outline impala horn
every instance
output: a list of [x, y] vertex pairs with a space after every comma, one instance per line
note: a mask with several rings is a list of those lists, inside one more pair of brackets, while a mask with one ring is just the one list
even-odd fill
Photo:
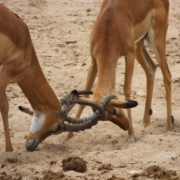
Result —
[[[74, 99], [78, 99], [78, 96], [82, 95], [86, 95], [93, 94], [93, 92], [91, 91], [86, 91], [80, 90], [82, 91], [73, 90], [73, 91], [62, 98], [60, 100], [61, 105], [64, 105], [64, 107], [62, 108], [66, 109], [68, 107], [68, 112], [65, 113], [68, 113], [70, 111], [75, 104], [76, 103], [72, 103], [73, 101], [71, 103], [67, 103], [67, 99], [69, 99], [73, 100], [73, 97], [75, 98]], [[33, 111], [32, 111], [26, 107], [22, 106], [18, 106], [19, 110], [23, 112], [32, 116], [33, 115]], [[75, 95], [73, 96], [71, 95]], [[66, 105], [67, 107], [65, 107]]]
[[[83, 105], [87, 105], [93, 107], [98, 110], [101, 116], [101, 119], [104, 120], [107, 118], [107, 113], [105, 109], [106, 105], [108, 104], [110, 100], [116, 97], [115, 95], [110, 95], [106, 97], [102, 100], [100, 104], [97, 104], [93, 102], [77, 100], [74, 100], [73, 103], [75, 103]], [[71, 102], [70, 100], [69, 102]]]
[[[67, 123], [65, 123], [64, 126], [64, 131], [74, 131], [72, 132], [80, 131], [84, 131], [86, 129], [90, 129], [92, 126], [97, 124], [99, 119], [104, 120], [106, 120], [108, 112], [105, 109], [106, 105], [108, 104], [110, 100], [116, 97], [117, 96], [111, 95], [103, 99], [101, 103], [99, 104], [77, 100], [78, 101], [73, 101], [73, 103], [76, 103], [91, 106], [96, 108], [97, 110], [95, 112], [88, 116], [83, 118], [74, 118], [68, 117], [70, 116], [65, 117], [65, 121], [69, 122]], [[70, 100], [69, 103], [71, 103]]]

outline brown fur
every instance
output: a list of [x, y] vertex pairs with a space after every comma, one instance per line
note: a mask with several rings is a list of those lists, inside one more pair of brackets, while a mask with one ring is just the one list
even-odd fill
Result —
[[16, 15], [11, 12], [4, 6], [0, 5], [0, 44], [0, 65], [2, 68], [0, 72], [0, 108], [4, 124], [6, 143], [6, 151], [11, 151], [13, 150], [10, 139], [8, 123], [8, 103], [5, 91], [7, 86], [9, 82], [17, 83], [20, 87], [28, 99], [34, 110], [38, 111], [46, 115], [46, 117], [44, 125], [38, 132], [33, 134], [31, 132], [28, 136], [27, 141], [30, 139], [38, 139], [37, 145], [46, 137], [51, 134], [52, 130], [54, 124], [61, 120], [59, 116], [60, 104], [55, 94], [49, 85], [42, 71], [37, 58], [30, 36], [28, 29], [25, 23]]

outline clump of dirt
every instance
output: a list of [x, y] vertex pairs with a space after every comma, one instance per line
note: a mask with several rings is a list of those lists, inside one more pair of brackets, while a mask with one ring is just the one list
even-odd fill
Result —
[[180, 175], [177, 175], [177, 176], [171, 179], [172, 180], [180, 180]]
[[177, 171], [167, 170], [158, 166], [154, 165], [155, 166], [151, 166], [145, 169], [142, 173], [143, 176], [157, 178], [159, 179], [168, 178], [168, 179], [172, 177], [172, 176], [176, 176], [177, 175], [176, 172]]
[[73, 170], [77, 172], [85, 172], [86, 170], [86, 162], [81, 158], [77, 156], [73, 156], [75, 157], [70, 157], [66, 159], [63, 159], [62, 162], [62, 166], [64, 171], [68, 171]]
[[14, 157], [10, 157], [6, 159], [7, 162], [12, 163], [17, 163], [18, 161], [18, 159]]
[[126, 180], [123, 178], [117, 177], [113, 175], [111, 176], [113, 177], [106, 179], [109, 180]]
[[163, 180], [180, 180], [179, 177], [180, 179], [179, 175], [178, 177], [176, 171], [170, 170], [168, 170], [164, 168], [159, 167], [159, 166], [154, 165], [152, 166], [151, 166], [147, 168], [140, 174], [138, 175], [140, 176], [144, 176], [148, 178], [158, 179]]
[[102, 164], [98, 167], [98, 171], [106, 170], [111, 171], [109, 170], [113, 170], [112, 167], [112, 165], [110, 164]]
[[56, 172], [54, 172], [50, 170], [46, 171], [45, 171], [41, 174], [43, 174], [43, 179], [41, 180], [63, 180], [61, 179], [65, 177], [65, 176], [62, 171], [61, 173], [60, 171], [55, 173]]
[[21, 174], [13, 175], [7, 175], [6, 172], [1, 172], [0, 175], [0, 180], [22, 180], [22, 178]]

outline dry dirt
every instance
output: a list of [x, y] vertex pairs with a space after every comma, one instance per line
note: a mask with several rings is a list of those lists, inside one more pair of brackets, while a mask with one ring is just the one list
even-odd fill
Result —
[[[25, 139], [29, 129], [31, 119], [28, 115], [21, 113], [18, 109], [19, 105], [30, 107], [26, 98], [16, 84], [9, 85], [7, 89], [7, 93], [10, 105], [9, 120], [10, 130], [14, 151], [7, 153], [5, 152], [4, 132], [1, 117], [0, 121], [0, 179], [18, 179], [29, 180], [48, 179], [48, 175], [53, 179], [58, 179], [93, 180], [110, 179], [114, 180], [123, 179], [128, 180], [135, 179], [154, 179], [154, 176], [140, 176], [134, 177], [134, 174], [139, 174], [145, 169], [156, 165], [161, 168], [175, 171], [180, 175], [180, 113], [179, 109], [180, 105], [180, 0], [170, 0], [170, 6], [169, 27], [167, 35], [167, 59], [172, 75], [172, 104], [173, 114], [175, 121], [175, 128], [173, 132], [169, 133], [165, 133], [166, 125], [166, 103], [164, 97], [164, 87], [161, 72], [157, 68], [152, 106], [153, 112], [150, 126], [143, 130], [139, 128], [143, 117], [146, 84], [144, 72], [137, 62], [136, 64], [133, 78], [132, 95], [132, 99], [138, 101], [139, 105], [132, 110], [136, 139], [136, 143], [132, 144], [128, 144], [127, 139], [127, 132], [120, 129], [115, 125], [109, 122], [100, 122], [93, 128], [82, 132], [76, 133], [74, 137], [67, 142], [63, 142], [65, 134], [54, 136], [48, 138], [38, 146], [37, 150], [33, 152], [27, 152], [24, 147]], [[50, 84], [59, 98], [74, 89], [83, 89], [90, 60], [89, 45], [89, 36], [94, 22], [101, 6], [102, 0], [6, 0], [0, 0], [3, 3], [10, 9], [19, 15], [28, 25], [35, 48], [42, 68]], [[62, 160], [74, 156], [78, 156], [84, 159], [87, 163], [87, 170], [83, 173], [72, 171], [63, 172]], [[116, 91], [118, 96], [123, 98], [124, 62], [124, 58], [120, 58], [117, 69]], [[87, 108], [83, 115], [90, 113], [90, 109]], [[70, 114], [74, 115], [76, 108]]]
[[62, 163], [63, 171], [70, 171], [72, 170], [78, 172], [85, 172], [86, 170], [86, 163], [82, 158], [75, 156], [73, 157], [69, 157], [65, 159], [62, 160]]

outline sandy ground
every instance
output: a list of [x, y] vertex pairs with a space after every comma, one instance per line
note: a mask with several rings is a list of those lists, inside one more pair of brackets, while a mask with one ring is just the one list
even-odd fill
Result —
[[[96, 126], [89, 130], [82, 132], [76, 133], [74, 137], [67, 142], [63, 142], [65, 134], [61, 134], [57, 136], [52, 136], [48, 138], [38, 146], [37, 150], [33, 152], [27, 152], [24, 146], [26, 134], [28, 133], [31, 119], [28, 115], [21, 113], [18, 109], [18, 105], [30, 106], [26, 98], [16, 84], [8, 86], [7, 91], [10, 107], [9, 118], [10, 130], [14, 151], [9, 153], [5, 153], [4, 133], [1, 116], [0, 119], [0, 173], [5, 172], [10, 175], [21, 174], [22, 180], [29, 180], [42, 178], [42, 171], [52, 170], [54, 172], [62, 171], [62, 159], [74, 156], [79, 156], [87, 162], [87, 169], [85, 173], [80, 173], [72, 171], [64, 172], [66, 179], [106, 179], [114, 175], [128, 180], [132, 179], [131, 174], [132, 170], [140, 171], [152, 165], [156, 165], [173, 170], [180, 174], [180, 113], [179, 109], [180, 105], [180, 78], [179, 74], [180, 66], [180, 0], [170, 0], [170, 8], [169, 27], [167, 35], [167, 59], [172, 75], [172, 103], [173, 115], [175, 119], [175, 128], [173, 132], [169, 133], [165, 133], [166, 125], [166, 103], [164, 97], [164, 87], [161, 72], [157, 68], [152, 106], [153, 112], [150, 126], [143, 130], [139, 128], [143, 117], [145, 97], [145, 76], [141, 67], [136, 63], [133, 79], [132, 94], [132, 99], [138, 101], [139, 106], [133, 110], [133, 120], [136, 138], [136, 143], [132, 144], [128, 144], [127, 139], [127, 133], [110, 122], [99, 122]], [[3, 3], [10, 9], [19, 15], [28, 25], [37, 54], [44, 73], [57, 96], [59, 98], [74, 89], [83, 89], [90, 60], [89, 45], [89, 36], [94, 22], [101, 6], [102, 0], [94, 0], [90, 1], [86, 0], [28, 0], [0, 0]], [[117, 71], [116, 90], [118, 96], [123, 98], [124, 60], [122, 57], [118, 63]], [[111, 169], [98, 170], [98, 167], [104, 164], [111, 164]], [[87, 109], [84, 114], [90, 113], [90, 109]], [[66, 43], [70, 41], [74, 41], [77, 43]], [[76, 109], [70, 113], [74, 114]]]

